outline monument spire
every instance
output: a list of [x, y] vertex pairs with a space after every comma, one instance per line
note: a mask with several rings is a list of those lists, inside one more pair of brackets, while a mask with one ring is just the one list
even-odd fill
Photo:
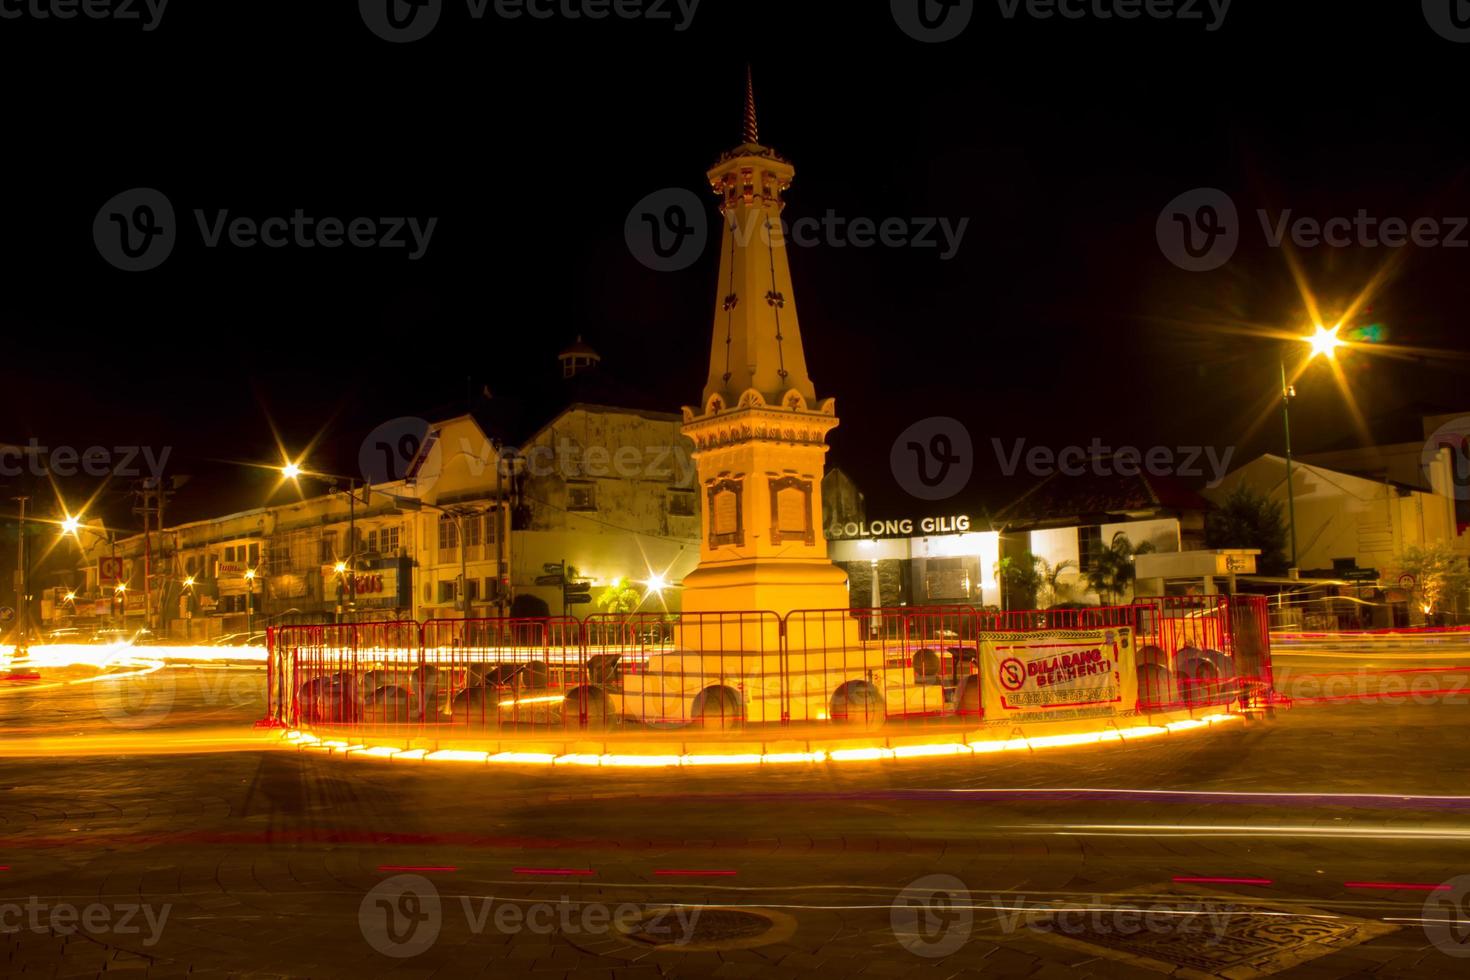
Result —
[[808, 404], [814, 404], [817, 397], [807, 370], [782, 223], [783, 197], [796, 169], [772, 148], [760, 144], [752, 72], [747, 66], [743, 144], [723, 154], [707, 175], [723, 216], [720, 276], [716, 291], [709, 375], [703, 395], [704, 407], [717, 395], [725, 406], [734, 405], [754, 388], [767, 403], [778, 404], [793, 390]]
[[747, 83], [744, 126], [744, 135], [745, 143], [759, 145], [759, 132], [753, 83], [753, 74], [751, 66], [747, 63]]
[[700, 566], [684, 580], [683, 607], [686, 612], [846, 608], [846, 574], [828, 560], [822, 525], [821, 485], [828, 433], [838, 424], [833, 399], [818, 400], [807, 366], [780, 216], [795, 168], [770, 147], [760, 144], [752, 73], [747, 66], [743, 143], [722, 155], [707, 174], [723, 218], [720, 270], [714, 301], [709, 371], [701, 405], [684, 408], [683, 432], [692, 442], [703, 497]]

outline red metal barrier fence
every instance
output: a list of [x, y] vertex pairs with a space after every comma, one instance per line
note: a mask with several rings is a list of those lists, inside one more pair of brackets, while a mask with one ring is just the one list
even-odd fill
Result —
[[698, 727], [987, 723], [983, 667], [986, 642], [1020, 643], [1028, 637], [1096, 637], [1131, 630], [1138, 685], [1137, 703], [1118, 706], [1123, 716], [1196, 709], [1255, 708], [1269, 703], [1273, 685], [1266, 601], [1259, 597], [1194, 596], [1144, 599], [1125, 606], [998, 612], [961, 607], [807, 611], [680, 615], [637, 614], [535, 619], [478, 619], [280, 627], [270, 630], [268, 683], [272, 717], [289, 725], [406, 734], [593, 732]]

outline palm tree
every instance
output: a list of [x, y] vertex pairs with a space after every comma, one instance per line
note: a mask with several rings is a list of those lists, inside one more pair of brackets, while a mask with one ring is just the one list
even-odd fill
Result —
[[1108, 604], [1117, 604], [1123, 595], [1130, 590], [1136, 576], [1133, 559], [1136, 555], [1154, 552], [1154, 546], [1148, 541], [1135, 547], [1124, 532], [1120, 531], [1114, 535], [1109, 548], [1101, 553], [1095, 560], [1092, 569], [1086, 573], [1089, 586]]

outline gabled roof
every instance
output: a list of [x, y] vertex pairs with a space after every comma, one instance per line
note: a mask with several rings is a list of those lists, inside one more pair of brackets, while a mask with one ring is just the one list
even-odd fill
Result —
[[1115, 474], [1104, 476], [1094, 472], [1071, 476], [1058, 471], [1046, 477], [994, 515], [994, 524], [1005, 526], [1102, 522], [1106, 519], [1143, 514], [1172, 516], [1189, 511], [1205, 511], [1209, 503], [1182, 480], [1143, 473], [1127, 476]]

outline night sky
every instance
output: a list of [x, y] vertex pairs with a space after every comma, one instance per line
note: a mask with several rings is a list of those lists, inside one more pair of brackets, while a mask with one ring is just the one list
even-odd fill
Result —
[[[634, 260], [623, 238], [632, 205], [659, 188], [688, 187], [709, 201], [703, 171], [739, 138], [746, 62], [753, 64], [763, 138], [798, 167], [787, 216], [971, 219], [957, 256], [944, 262], [934, 249], [797, 247], [791, 256], [809, 364], [820, 396], [836, 396], [841, 420], [829, 459], [860, 481], [875, 517], [1001, 507], [1028, 485], [1002, 476], [990, 443], [1238, 446], [1237, 460], [1280, 448], [1277, 418], [1252, 428], [1276, 397], [1277, 346], [1213, 327], [1241, 322], [1297, 330], [1307, 323], [1283, 250], [1266, 246], [1256, 208], [1313, 216], [1467, 216], [1465, 90], [1470, 50], [1431, 31], [1418, 4], [1237, 0], [1216, 32], [1199, 22], [1006, 19], [987, 1], [958, 40], [922, 45], [899, 30], [887, 3], [703, 1], [686, 31], [667, 21], [472, 20], [457, 0], [426, 40], [390, 45], [367, 31], [354, 2], [248, 2], [171, 3], [155, 31], [116, 21], [0, 20], [7, 161], [0, 442], [171, 447], [170, 472], [198, 477], [177, 499], [182, 513], [218, 513], [262, 503], [268, 476], [213, 461], [276, 459], [271, 419], [293, 450], [322, 435], [315, 466], [350, 471], [365, 433], [394, 416], [456, 413], [482, 387], [508, 399], [543, 385], [557, 350], [581, 334], [604, 355], [603, 369], [671, 411], [698, 400], [706, 368], [718, 247], [684, 272], [655, 273]], [[1416, 358], [1350, 357], [1347, 375], [1376, 437], [1418, 439], [1418, 413], [1470, 409], [1465, 387], [1470, 248], [1406, 248], [1371, 304], [1391, 343], [1441, 352]], [[405, 249], [204, 248], [193, 209], [241, 215], [439, 219], [424, 258], [409, 262]], [[908, 499], [887, 468], [890, 444], [908, 424], [938, 414], [963, 420], [978, 451], [975, 479], [949, 508]], [[1196, 186], [1225, 189], [1242, 212], [1241, 248], [1222, 269], [1194, 274], [1174, 267], [1157, 246], [1154, 224], [1166, 202]], [[127, 274], [105, 263], [92, 239], [92, 219], [108, 198], [135, 186], [162, 190], [180, 217], [179, 243], [159, 269]], [[1299, 249], [1301, 267], [1327, 311], [1346, 304], [1394, 254], [1384, 247]], [[1358, 439], [1329, 376], [1304, 378], [1294, 416], [1299, 451], [1353, 445]], [[107, 496], [117, 520], [130, 521], [124, 497]], [[85, 496], [97, 481], [75, 480], [66, 492]]]

